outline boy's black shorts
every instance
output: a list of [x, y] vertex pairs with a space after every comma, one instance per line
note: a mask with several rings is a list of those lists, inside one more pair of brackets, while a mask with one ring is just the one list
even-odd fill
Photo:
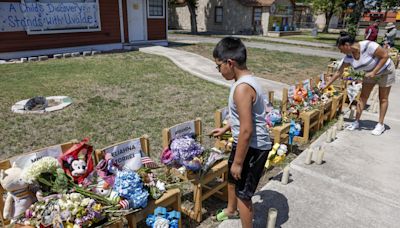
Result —
[[228, 182], [236, 185], [235, 186], [236, 196], [241, 199], [246, 201], [250, 201], [255, 192], [260, 179], [261, 178], [266, 161], [267, 160], [269, 151], [256, 149], [249, 147], [247, 154], [244, 161], [240, 180], [235, 180], [231, 174], [230, 170], [235, 156], [236, 150], [236, 145], [233, 145], [232, 150], [228, 162]]

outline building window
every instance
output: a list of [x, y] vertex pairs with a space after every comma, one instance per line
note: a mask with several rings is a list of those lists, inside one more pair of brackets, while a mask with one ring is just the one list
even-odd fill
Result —
[[164, 16], [165, 0], [148, 0], [148, 12], [149, 18], [164, 18]]
[[215, 9], [215, 23], [222, 23], [223, 21], [223, 7], [219, 6], [216, 6]]
[[253, 24], [256, 25], [261, 25], [262, 15], [262, 8], [260, 7], [254, 7], [253, 10]]

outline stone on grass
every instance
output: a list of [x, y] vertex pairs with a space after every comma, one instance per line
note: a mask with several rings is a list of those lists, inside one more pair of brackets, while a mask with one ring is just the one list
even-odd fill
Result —
[[101, 53], [100, 51], [92, 51], [92, 55], [97, 55]]
[[19, 60], [23, 63], [28, 61], [28, 59], [26, 58], [22, 58]]
[[53, 57], [55, 59], [60, 59], [64, 56], [61, 54], [54, 54]]
[[39, 61], [44, 61], [48, 60], [48, 56], [39, 56]]
[[38, 61], [38, 57], [29, 57], [28, 60], [29, 62]]
[[84, 51], [83, 54], [83, 56], [90, 56], [91, 55], [91, 51]]
[[73, 54], [72, 52], [72, 57], [79, 57], [80, 55], [80, 53], [78, 52], [74, 52]]
[[71, 57], [71, 53], [64, 53], [63, 56], [64, 58], [68, 58]]

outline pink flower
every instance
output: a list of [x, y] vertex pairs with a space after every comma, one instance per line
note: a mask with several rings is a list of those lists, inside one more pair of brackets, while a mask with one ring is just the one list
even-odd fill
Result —
[[161, 161], [162, 163], [167, 165], [171, 164], [172, 160], [173, 162], [174, 157], [172, 152], [168, 147], [164, 149], [161, 156]]

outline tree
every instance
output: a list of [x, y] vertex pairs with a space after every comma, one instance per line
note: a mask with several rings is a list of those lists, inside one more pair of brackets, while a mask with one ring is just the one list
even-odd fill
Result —
[[312, 7], [315, 13], [316, 12], [321, 13], [325, 15], [326, 21], [325, 26], [323, 30], [323, 32], [328, 32], [329, 24], [332, 17], [334, 15], [342, 11], [342, 1], [340, 0], [309, 0], [308, 2], [312, 4]]
[[365, 5], [365, 0], [347, 0], [345, 1], [344, 2], [344, 7], [348, 9], [351, 9], [351, 13], [348, 15], [346, 19], [347, 23], [347, 29], [348, 33], [354, 37], [358, 36], [357, 35], [358, 28], [359, 22], [364, 11]]
[[196, 13], [197, 5], [198, 0], [169, 0], [169, 3], [172, 5], [185, 5], [187, 6], [190, 13], [191, 29], [191, 33], [196, 34], [197, 34], [198, 30], [197, 29], [197, 17]]

